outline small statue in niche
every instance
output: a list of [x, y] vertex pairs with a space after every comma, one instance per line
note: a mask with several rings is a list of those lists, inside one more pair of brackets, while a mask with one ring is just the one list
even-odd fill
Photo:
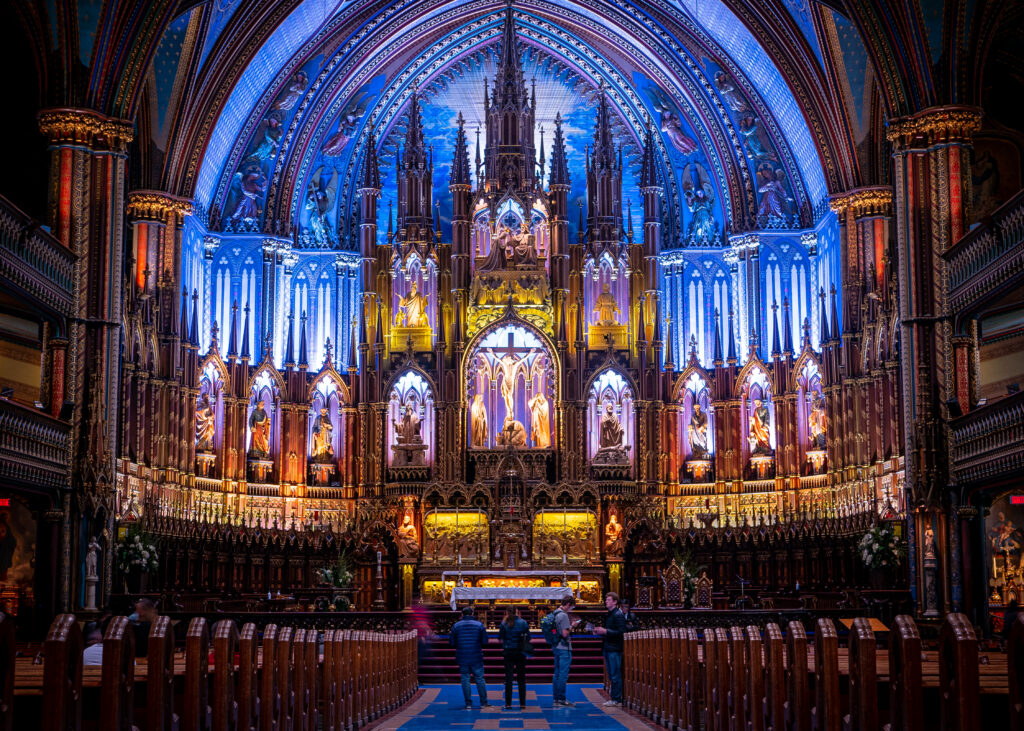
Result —
[[609, 285], [606, 281], [602, 286], [602, 293], [596, 298], [594, 311], [598, 316], [598, 320], [597, 324], [601, 326], [609, 326], [617, 324], [616, 315], [620, 312], [615, 296], [611, 294]]
[[537, 392], [527, 404], [531, 417], [532, 436], [536, 447], [540, 449], [550, 448], [551, 442], [548, 401], [542, 392]]
[[321, 408], [318, 415], [314, 420], [312, 428], [312, 458], [317, 461], [329, 461], [334, 457], [333, 446], [333, 426], [327, 408]]
[[936, 559], [936, 547], [934, 531], [930, 525], [925, 531], [924, 536], [924, 558], [927, 560], [932, 560]]
[[419, 417], [415, 412], [413, 403], [406, 403], [403, 419], [394, 421], [396, 440], [396, 444], [412, 444], [421, 442], [420, 429], [420, 421]]
[[621, 464], [626, 462], [628, 454], [627, 449], [623, 444], [625, 432], [615, 412], [615, 404], [608, 400], [605, 404], [605, 412], [600, 420], [599, 448], [593, 459], [595, 464]]
[[748, 442], [752, 456], [770, 456], [772, 452], [770, 441], [770, 415], [768, 407], [764, 405], [761, 399], [755, 399], [753, 403], [753, 409], [750, 420]]
[[487, 447], [487, 411], [484, 403], [482, 394], [475, 394], [471, 408], [471, 447]]
[[215, 433], [215, 414], [211, 404], [209, 394], [204, 393], [201, 397], [196, 409], [195, 416], [196, 447], [198, 451], [210, 451], [213, 447], [213, 441]]
[[263, 460], [269, 456], [270, 426], [270, 418], [265, 408], [265, 403], [263, 399], [259, 399], [249, 418], [249, 425], [251, 433], [248, 456], [254, 459]]
[[98, 553], [101, 545], [93, 537], [88, 544], [88, 549], [85, 560], [86, 579], [98, 579]]
[[607, 553], [612, 554], [617, 554], [621, 549], [622, 525], [618, 522], [616, 514], [612, 513], [609, 517], [609, 520], [605, 527], [605, 548]]
[[397, 466], [423, 466], [425, 462], [425, 455], [428, 445], [424, 444], [420, 431], [421, 421], [414, 404], [410, 402], [405, 405], [404, 413], [401, 419], [393, 421], [395, 441], [391, 448], [395, 459], [393, 463]]
[[536, 268], [538, 265], [538, 258], [534, 241], [534, 237], [530, 232], [529, 225], [524, 221], [520, 228], [520, 232], [511, 238], [513, 243], [515, 256], [515, 263], [518, 268]]
[[406, 512], [403, 518], [402, 524], [398, 530], [398, 544], [400, 556], [404, 558], [414, 558], [418, 556], [419, 552], [418, 532], [413, 522], [411, 513]]
[[826, 449], [826, 425], [825, 402], [822, 394], [817, 394], [814, 400], [808, 419], [808, 424], [811, 440], [812, 448], [819, 449]]
[[418, 285], [416, 280], [412, 280], [408, 294], [400, 299], [396, 316], [396, 326], [419, 327], [429, 327], [426, 311], [428, 303], [428, 298], [418, 293]]
[[502, 430], [497, 437], [497, 441], [499, 445], [506, 446], [521, 447], [525, 445], [527, 436], [525, 428], [521, 422], [508, 415], [505, 419]]
[[703, 460], [707, 458], [707, 449], [708, 445], [707, 436], [707, 427], [708, 419], [707, 414], [703, 412], [700, 403], [694, 399], [693, 406], [693, 410], [688, 428], [688, 434], [691, 450], [691, 459], [698, 460]]

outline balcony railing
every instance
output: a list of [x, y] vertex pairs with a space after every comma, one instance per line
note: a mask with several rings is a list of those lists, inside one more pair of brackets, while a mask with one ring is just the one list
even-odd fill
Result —
[[978, 304], [989, 301], [1004, 288], [1024, 276], [1024, 191], [1021, 191], [992, 214], [990, 221], [977, 227], [965, 235], [943, 255], [948, 265], [951, 311], [956, 312], [972, 309]]
[[1008, 477], [1024, 471], [1024, 391], [983, 406], [950, 422], [953, 471], [956, 480], [962, 485]]
[[35, 490], [67, 488], [70, 484], [70, 424], [53, 418], [43, 412], [0, 397], [0, 482], [7, 485], [20, 486]]
[[67, 248], [9, 201], [0, 195], [0, 277], [33, 300], [61, 315], [67, 317], [72, 314], [74, 301], [75, 273], [76, 256]]

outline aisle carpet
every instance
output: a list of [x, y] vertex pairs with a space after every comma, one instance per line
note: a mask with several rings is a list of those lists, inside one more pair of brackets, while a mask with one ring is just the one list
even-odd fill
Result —
[[520, 711], [517, 692], [513, 693], [514, 710], [503, 711], [504, 685], [488, 684], [488, 701], [494, 705], [488, 709], [480, 709], [475, 685], [473, 689], [473, 710], [465, 710], [461, 685], [425, 685], [419, 698], [392, 716], [372, 726], [372, 731], [432, 731], [438, 729], [451, 729], [467, 731], [501, 731], [532, 730], [572, 731], [579, 728], [588, 731], [645, 731], [658, 728], [620, 708], [601, 706], [606, 699], [598, 684], [569, 684], [567, 698], [577, 704], [575, 708], [552, 708], [551, 685], [531, 684], [527, 686], [527, 707]]

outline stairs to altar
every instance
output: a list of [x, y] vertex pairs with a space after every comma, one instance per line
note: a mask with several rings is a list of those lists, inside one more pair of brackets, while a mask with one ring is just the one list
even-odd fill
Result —
[[[425, 643], [421, 643], [419, 650], [419, 680], [421, 684], [460, 683], [459, 669], [455, 661], [455, 649], [450, 646], [447, 635], [437, 635]], [[594, 636], [574, 636], [572, 640], [573, 652], [569, 683], [602, 683], [604, 676], [604, 663], [601, 651], [601, 639]], [[540, 631], [533, 629], [535, 654], [526, 663], [527, 683], [545, 684], [551, 682], [553, 671], [553, 658], [551, 649], [538, 635]], [[501, 647], [498, 641], [496, 632], [490, 632], [490, 641], [484, 649], [485, 677], [488, 683], [504, 683], [504, 665]]]

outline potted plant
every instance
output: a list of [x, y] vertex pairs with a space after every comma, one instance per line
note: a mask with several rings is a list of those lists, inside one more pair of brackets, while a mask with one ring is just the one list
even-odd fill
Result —
[[117, 565], [124, 578], [126, 593], [137, 593], [145, 591], [149, 572], [157, 571], [159, 564], [157, 548], [151, 537], [135, 527], [127, 532], [124, 540], [117, 545]]
[[891, 583], [892, 571], [899, 566], [904, 549], [901, 540], [896, 536], [891, 523], [878, 523], [865, 533], [858, 543], [858, 550], [864, 566], [868, 569], [871, 577], [872, 588], [879, 589], [883, 588]]
[[676, 552], [673, 559], [675, 563], [680, 569], [682, 574], [681, 585], [681, 591], [684, 604], [684, 608], [688, 609], [692, 608], [696, 597], [696, 581], [701, 571], [706, 569], [704, 566], [698, 566], [692, 556], [689, 552]]

